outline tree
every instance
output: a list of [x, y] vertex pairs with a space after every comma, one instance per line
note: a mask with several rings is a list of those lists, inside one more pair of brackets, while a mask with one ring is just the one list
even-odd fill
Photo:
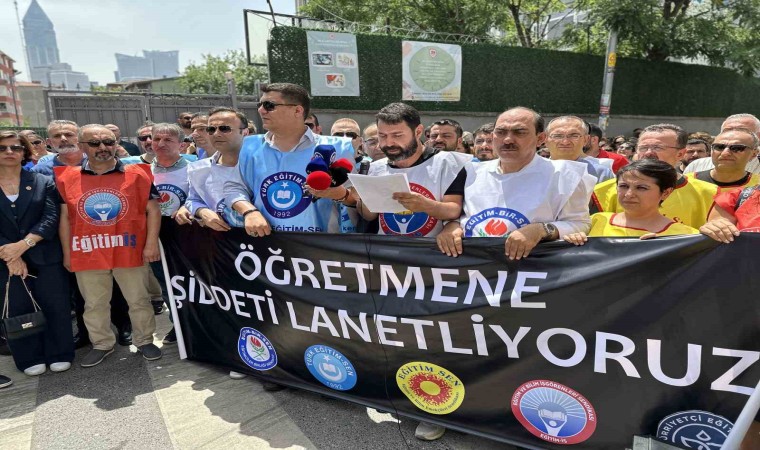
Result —
[[699, 2], [691, 0], [589, 0], [585, 6], [588, 12], [588, 23], [568, 27], [561, 43], [576, 51], [584, 51], [589, 47], [591, 52], [601, 54], [605, 52], [607, 36], [611, 28], [619, 31], [618, 55], [657, 61], [663, 61], [673, 58], [703, 58], [713, 65], [731, 67], [743, 74], [750, 75], [760, 69], [760, 34], [757, 30], [760, 25], [760, 0], [715, 0]]
[[[186, 68], [178, 82], [182, 88], [193, 94], [227, 94], [226, 72], [232, 72], [235, 79], [237, 92], [241, 94], [256, 94], [255, 87], [256, 81], [266, 81], [268, 77], [266, 67], [249, 65], [245, 53], [241, 50], [230, 50], [222, 56], [202, 55], [202, 63], [191, 62]], [[265, 58], [262, 54], [254, 57], [255, 62], [265, 63]]]

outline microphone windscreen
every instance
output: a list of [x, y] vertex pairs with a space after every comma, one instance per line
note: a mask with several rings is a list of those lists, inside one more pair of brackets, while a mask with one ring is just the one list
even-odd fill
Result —
[[329, 171], [332, 178], [332, 186], [338, 186], [344, 184], [348, 179], [348, 174], [353, 170], [354, 164], [351, 160], [345, 158], [341, 158], [336, 161], [330, 166]]
[[329, 169], [327, 162], [321, 158], [317, 158], [311, 160], [306, 167], [306, 175], [316, 172], [321, 172], [326, 173]]
[[336, 157], [336, 151], [334, 145], [320, 145], [316, 146], [311, 160], [321, 159], [324, 160], [327, 166], [331, 165], [335, 161]]
[[306, 183], [311, 187], [316, 190], [324, 190], [330, 187], [332, 180], [330, 176], [327, 172], [320, 171], [316, 171], [309, 174], [306, 178]]

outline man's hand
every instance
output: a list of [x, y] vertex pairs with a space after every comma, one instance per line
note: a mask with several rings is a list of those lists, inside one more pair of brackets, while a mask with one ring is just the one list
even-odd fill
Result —
[[409, 193], [401, 192], [393, 193], [392, 198], [397, 201], [408, 210], [412, 212], [426, 212], [431, 207], [431, 203], [435, 201], [420, 194], [411, 192]]
[[562, 239], [569, 243], [573, 244], [577, 246], [583, 246], [587, 241], [587, 237], [586, 233], [580, 232], [571, 233], [562, 237]]
[[201, 226], [205, 226], [210, 228], [216, 231], [230, 231], [230, 226], [216, 213], [207, 208], [203, 208], [197, 212], [198, 221]]
[[439, 249], [448, 256], [453, 257], [457, 257], [463, 253], [462, 239], [464, 234], [463, 230], [458, 222], [454, 221], [448, 223], [438, 235], [436, 239]]
[[191, 224], [193, 220], [192, 214], [184, 205], [177, 210], [172, 216], [179, 225], [184, 225]]
[[510, 233], [505, 243], [505, 255], [511, 260], [519, 260], [529, 255], [532, 250], [541, 240], [545, 233], [542, 224], [531, 224]]
[[304, 187], [313, 197], [318, 198], [325, 198], [333, 200], [339, 200], [345, 197], [348, 189], [342, 186], [330, 187], [323, 190], [316, 190], [308, 185], [304, 185]]
[[8, 262], [15, 260], [21, 257], [25, 251], [29, 249], [29, 246], [23, 241], [19, 241], [17, 242], [0, 246], [0, 257], [3, 261]]
[[147, 241], [144, 248], [143, 253], [143, 258], [144, 262], [148, 263], [158, 261], [160, 260], [160, 253], [159, 248], [158, 241], [153, 242], [151, 241]]
[[17, 259], [8, 263], [8, 268], [10, 275], [17, 275], [23, 278], [27, 278], [28, 272], [27, 267], [23, 259]]
[[247, 234], [254, 237], [261, 237], [271, 235], [271, 227], [261, 212], [257, 210], [245, 216], [245, 229]]
[[708, 222], [698, 229], [701, 233], [719, 242], [725, 243], [729, 243], [733, 242], [735, 237], [739, 236], [740, 232], [735, 225], [726, 219], [722, 218], [719, 218]]

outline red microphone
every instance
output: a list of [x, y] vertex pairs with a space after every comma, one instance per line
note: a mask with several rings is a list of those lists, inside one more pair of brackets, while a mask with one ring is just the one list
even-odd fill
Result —
[[315, 171], [307, 175], [306, 179], [306, 183], [312, 188], [316, 190], [324, 190], [330, 187], [332, 180], [331, 176], [326, 172], [319, 171]]
[[346, 158], [342, 158], [337, 160], [329, 166], [329, 170], [332, 180], [331, 186], [334, 187], [339, 186], [345, 183], [348, 179], [348, 174], [351, 173], [354, 167], [354, 162]]

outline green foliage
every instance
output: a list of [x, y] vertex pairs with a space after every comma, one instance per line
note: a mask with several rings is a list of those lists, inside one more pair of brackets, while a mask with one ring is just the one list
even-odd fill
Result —
[[[266, 68], [258, 66], [249, 65], [245, 54], [242, 50], [230, 50], [222, 56], [204, 55], [202, 63], [193, 62], [187, 66], [182, 76], [178, 81], [179, 85], [188, 92], [194, 94], [227, 94], [226, 72], [232, 72], [234, 76], [238, 94], [255, 94], [255, 81], [267, 81]], [[265, 58], [261, 55], [254, 57], [255, 61], [265, 63]]]
[[597, 54], [604, 54], [609, 29], [617, 29], [619, 33], [619, 55], [656, 61], [664, 61], [670, 58], [702, 58], [714, 65], [731, 67], [743, 74], [750, 75], [760, 69], [760, 13], [760, 0], [736, 0], [695, 2], [690, 0], [587, 0], [585, 7], [589, 12], [588, 23], [595, 24], [589, 29], [586, 24], [579, 24], [566, 30], [562, 43], [575, 51], [586, 51], [588, 38], [593, 42], [591, 50]]
[[[460, 102], [409, 102], [421, 111], [446, 111], [499, 112], [511, 106], [528, 106], [545, 113], [597, 114], [605, 60], [600, 56], [547, 50], [500, 46], [493, 44], [463, 45], [462, 96]], [[612, 102], [612, 114], [684, 116], [691, 117], [723, 117], [738, 112], [760, 114], [760, 80], [743, 77], [728, 69], [663, 62], [654, 62], [622, 58], [617, 63]], [[375, 111], [394, 101], [400, 101], [402, 88], [401, 37], [357, 34], [361, 97], [314, 97], [312, 106], [319, 109], [362, 110]], [[276, 27], [272, 31], [269, 47], [270, 74], [272, 82], [291, 82], [310, 88], [306, 31], [298, 28]]]

